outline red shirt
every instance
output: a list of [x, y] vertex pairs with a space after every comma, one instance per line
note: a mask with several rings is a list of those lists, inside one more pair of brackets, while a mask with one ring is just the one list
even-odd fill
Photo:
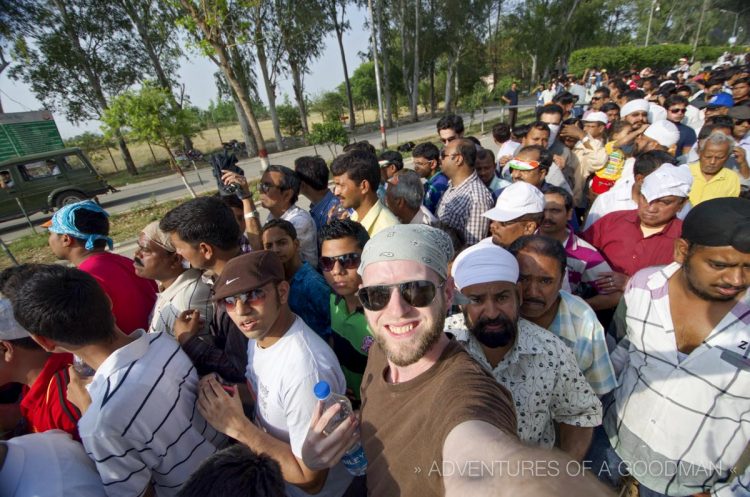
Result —
[[96, 279], [112, 301], [113, 305], [112, 309], [117, 325], [124, 333], [129, 334], [138, 329], [148, 329], [150, 315], [157, 299], [157, 287], [154, 281], [145, 279], [137, 276], [131, 259], [109, 252], [101, 252], [90, 256], [77, 268], [90, 274]]
[[671, 220], [662, 231], [644, 238], [641, 228], [637, 210], [630, 210], [610, 213], [598, 220], [580, 236], [600, 250], [614, 271], [631, 276], [641, 269], [651, 266], [664, 265], [673, 262], [674, 242], [681, 235], [682, 221], [676, 218]]
[[30, 387], [24, 387], [24, 392], [20, 405], [22, 415], [26, 421], [30, 432], [42, 432], [54, 429], [59, 429], [71, 434], [75, 439], [79, 439], [77, 428], [77, 423], [81, 416], [79, 410], [67, 400], [66, 392], [69, 381], [68, 368], [72, 363], [73, 359], [71, 354], [50, 354], [40, 374]]

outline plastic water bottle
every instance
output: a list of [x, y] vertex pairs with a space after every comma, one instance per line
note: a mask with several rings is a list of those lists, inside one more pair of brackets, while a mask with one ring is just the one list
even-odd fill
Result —
[[[339, 412], [328, 424], [324, 430], [325, 435], [329, 434], [353, 412], [350, 401], [346, 396], [331, 392], [330, 385], [325, 381], [321, 381], [314, 386], [314, 393], [316, 397], [324, 403], [324, 411], [333, 405], [338, 403], [341, 407]], [[367, 460], [361, 444], [358, 441], [351, 449], [344, 454], [341, 460], [349, 473], [355, 476], [360, 476], [365, 474], [367, 467]]]

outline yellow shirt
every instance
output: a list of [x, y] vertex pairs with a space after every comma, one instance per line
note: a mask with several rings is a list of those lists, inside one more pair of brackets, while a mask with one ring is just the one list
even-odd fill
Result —
[[370, 237], [371, 237], [381, 230], [396, 224], [400, 224], [400, 222], [392, 212], [378, 200], [376, 204], [370, 209], [361, 221], [358, 219], [358, 215], [355, 211], [352, 215], [351, 219], [360, 223], [367, 231]]
[[701, 171], [699, 162], [693, 162], [689, 167], [694, 180], [690, 191], [689, 198], [693, 207], [704, 201], [716, 198], [729, 197], [738, 197], [740, 192], [740, 181], [739, 176], [736, 172], [724, 167], [714, 177], [707, 181]]

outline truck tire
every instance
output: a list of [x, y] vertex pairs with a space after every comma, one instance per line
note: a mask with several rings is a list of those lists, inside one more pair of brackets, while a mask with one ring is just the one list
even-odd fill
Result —
[[76, 191], [65, 191], [55, 196], [55, 205], [57, 209], [59, 209], [66, 205], [86, 200], [88, 198], [80, 192]]

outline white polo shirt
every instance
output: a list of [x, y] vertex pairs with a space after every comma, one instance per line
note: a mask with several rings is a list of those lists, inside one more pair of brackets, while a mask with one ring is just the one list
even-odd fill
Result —
[[[332, 349], [297, 316], [294, 322], [281, 339], [266, 349], [259, 347], [256, 340], [248, 340], [248, 363], [246, 375], [256, 397], [256, 423], [276, 439], [289, 444], [295, 457], [302, 459], [302, 446], [308, 431], [310, 420], [318, 401], [313, 392], [314, 387], [321, 379], [328, 382], [333, 393], [345, 394], [346, 384], [339, 362]], [[340, 462], [328, 472], [324, 488], [316, 495], [326, 497], [338, 497], [342, 495], [350, 483], [352, 478]], [[309, 495], [293, 485], [287, 484], [287, 495], [293, 497]]]
[[201, 463], [225, 443], [225, 437], [214, 430], [197, 411], [196, 404], [198, 376], [192, 362], [172, 337], [165, 333], [149, 334], [137, 329], [131, 336], [136, 340], [112, 353], [101, 365], [87, 388], [92, 402], [78, 423], [79, 432], [86, 451], [95, 462], [108, 496], [138, 496], [153, 481], [156, 494], [161, 497], [176, 495], [182, 485]]
[[157, 295], [157, 300], [153, 309], [148, 333], [167, 332], [174, 337], [174, 323], [181, 312], [190, 309], [196, 309], [200, 311], [202, 324], [199, 334], [209, 335], [209, 328], [213, 315], [213, 305], [211, 301], [211, 286], [202, 280], [202, 271], [192, 268], [183, 272], [172, 284]]
[[106, 495], [100, 478], [93, 463], [87, 456], [81, 444], [73, 440], [68, 433], [58, 430], [52, 430], [41, 433], [35, 433], [13, 438], [5, 442], [8, 450], [4, 463], [0, 467], [0, 496], [7, 497], [49, 496], [64, 497], [102, 497]]

